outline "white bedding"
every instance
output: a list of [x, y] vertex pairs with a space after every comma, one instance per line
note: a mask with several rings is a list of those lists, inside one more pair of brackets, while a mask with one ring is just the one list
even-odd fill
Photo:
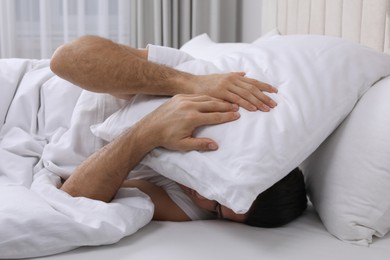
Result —
[[[0, 60], [1, 73], [0, 78], [1, 88], [8, 94], [0, 96], [1, 114], [5, 120], [0, 133], [0, 223], [2, 230], [0, 234], [0, 258], [13, 258], [42, 256], [67, 251], [80, 246], [89, 246], [111, 244], [134, 233], [151, 221], [153, 205], [145, 195], [134, 189], [122, 189], [112, 203], [104, 203], [84, 198], [73, 198], [56, 188], [60, 185], [60, 178], [66, 178], [80, 162], [103, 145], [104, 141], [93, 135], [88, 127], [100, 123], [127, 103], [107, 95], [90, 93], [79, 89], [53, 75], [49, 68], [47, 60], [36, 61], [28, 60]], [[151, 226], [143, 229], [141, 239], [155, 244], [157, 250], [149, 253], [155, 256], [161, 248], [159, 243], [170, 243], [175, 244], [174, 240], [183, 240], [181, 229], [188, 229], [185, 237], [190, 236], [201, 240], [202, 235], [201, 227], [214, 229], [215, 233], [206, 235], [219, 246], [216, 252], [228, 248], [234, 251], [234, 245], [227, 247], [223, 243], [232, 243], [243, 240], [247, 235], [248, 241], [240, 242], [240, 255], [248, 248], [252, 255], [273, 255], [273, 259], [281, 258], [305, 247], [305, 242], [295, 248], [294, 240], [301, 237], [303, 241], [311, 241], [311, 227], [322, 231], [315, 246], [320, 246], [322, 239], [332, 241], [328, 244], [342, 246], [341, 242], [327, 234], [313, 213], [308, 213], [307, 221], [293, 223], [285, 227], [273, 230], [252, 228], [225, 222], [206, 221], [190, 223], [167, 223], [153, 222]], [[372, 250], [355, 248], [347, 245], [346, 256], [351, 256], [358, 250], [365, 254], [371, 254]], [[148, 260], [147, 242], [141, 253], [137, 248], [133, 248], [135, 254], [140, 253]], [[135, 243], [133, 237], [122, 240], [126, 243]], [[307, 233], [297, 234], [303, 227], [310, 229]], [[385, 250], [379, 246], [375, 253], [381, 255]], [[195, 245], [191, 244], [186, 250], [191, 252]], [[381, 243], [389, 244], [388, 235]], [[183, 252], [187, 246], [182, 245], [178, 252]], [[162, 233], [173, 239], [164, 240]], [[386, 68], [377, 77], [386, 75]], [[315, 227], [309, 226], [310, 222], [316, 222]], [[234, 234], [234, 239], [229, 238], [229, 234]], [[203, 258], [197, 254], [195, 259]], [[130, 252], [122, 251], [126, 256]], [[243, 236], [236, 235], [243, 231]], [[228, 257], [235, 254], [228, 252]], [[224, 236], [219, 237], [220, 231]], [[272, 237], [268, 242], [267, 236]], [[112, 248], [121, 247], [117, 245]]]
[[[143, 194], [135, 190], [122, 189], [113, 202], [109, 204], [83, 198], [73, 198], [56, 188], [60, 183], [60, 176], [66, 177], [79, 162], [101, 145], [101, 141], [93, 137], [85, 126], [103, 120], [107, 113], [120, 106], [120, 102], [109, 102], [112, 106], [102, 110], [96, 110], [112, 97], [85, 92], [81, 93], [79, 89], [53, 75], [48, 66], [48, 61], [12, 60], [0, 60], [1, 73], [0, 78], [2, 92], [7, 94], [0, 96], [1, 112], [6, 118], [0, 136], [0, 258], [14, 258], [40, 256], [62, 252], [84, 245], [97, 245], [115, 243], [120, 239], [135, 232], [151, 220], [154, 205]], [[90, 117], [89, 113], [93, 113], [96, 117]]]
[[387, 260], [390, 253], [390, 234], [378, 240], [368, 247], [356, 246], [337, 240], [326, 231], [313, 209], [309, 208], [299, 219], [281, 228], [271, 229], [256, 228], [230, 222], [209, 220], [182, 223], [176, 222], [159, 222], [153, 221], [134, 235], [125, 238], [113, 245], [98, 247], [84, 247], [62, 254], [47, 257], [38, 259], [48, 260], [88, 259], [101, 260], [109, 259], [122, 260], [128, 259], [145, 260], [155, 259], [188, 260], [234, 259], [251, 260], [257, 259], [276, 260], [300, 260], [304, 259], [327, 260], [368, 260]]

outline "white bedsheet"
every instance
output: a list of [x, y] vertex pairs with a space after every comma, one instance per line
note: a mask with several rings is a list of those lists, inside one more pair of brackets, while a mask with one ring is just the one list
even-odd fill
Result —
[[283, 227], [270, 229], [262, 228], [256, 228], [236, 223], [210, 220], [204, 221], [196, 221], [183, 223], [177, 222], [159, 222], [153, 221], [134, 235], [125, 238], [113, 245], [101, 247], [83, 247], [69, 252], [40, 259], [45, 260], [63, 260], [74, 259], [81, 260], [85, 259], [104, 260], [108, 259], [123, 260], [131, 259], [142, 260], [158, 259], [181, 260], [196, 260], [229, 259], [252, 260], [256, 259], [275, 260], [301, 260], [305, 259], [322, 260], [388, 260], [390, 253], [390, 234], [377, 240], [368, 247], [354, 245], [340, 241], [327, 232], [313, 209], [310, 206], [303, 216]]
[[71, 172], [83, 159], [102, 145], [102, 141], [93, 137], [86, 125], [99, 122], [123, 104], [114, 100], [110, 96], [83, 92], [79, 89], [53, 75], [49, 68], [47, 60], [31, 60], [11, 59], [9, 60], [0, 60], [0, 114], [1, 118], [0, 149], [0, 258], [15, 258], [41, 256], [67, 251], [83, 245], [98, 245], [114, 243], [126, 236], [132, 234], [151, 220], [153, 209], [151, 201], [141, 193], [133, 189], [122, 189], [112, 203], [104, 203], [84, 198], [74, 198], [56, 188], [60, 183], [60, 177], [67, 177]]

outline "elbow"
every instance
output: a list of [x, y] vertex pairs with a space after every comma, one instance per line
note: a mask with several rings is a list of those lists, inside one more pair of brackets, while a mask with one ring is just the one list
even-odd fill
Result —
[[67, 61], [66, 58], [67, 57], [66, 52], [68, 52], [67, 47], [66, 45], [63, 45], [56, 49], [50, 60], [50, 68], [52, 72], [61, 77], [64, 73]]
[[74, 83], [78, 83], [79, 78], [84, 73], [88, 73], [89, 71], [94, 69], [95, 64], [98, 64], [102, 61], [96, 56], [106, 49], [109, 49], [113, 46], [111, 41], [98, 36], [91, 36], [83, 36], [73, 41], [60, 46], [53, 54], [50, 63], [50, 69], [58, 76]]
[[82, 197], [94, 200], [98, 200], [103, 202], [108, 203], [112, 201], [113, 197], [108, 197], [107, 194], [101, 192], [96, 190], [89, 190], [86, 188], [81, 187], [74, 184], [70, 184], [69, 186], [67, 182], [65, 182], [60, 189], [62, 191], [66, 193], [72, 197], [77, 198]]
[[53, 73], [62, 78], [66, 80], [70, 80], [74, 72], [75, 68], [75, 64], [77, 64], [77, 59], [79, 59], [80, 51], [76, 50], [79, 48], [79, 44], [76, 41], [64, 44], [57, 48], [53, 54], [50, 60], [50, 68]]
[[50, 68], [52, 72], [61, 77], [67, 79], [78, 69], [74, 66], [81, 60], [88, 59], [90, 54], [94, 51], [93, 49], [98, 41], [100, 40], [100, 37], [94, 36], [83, 36], [73, 41], [65, 44], [64, 44], [57, 48], [53, 54], [50, 61]]

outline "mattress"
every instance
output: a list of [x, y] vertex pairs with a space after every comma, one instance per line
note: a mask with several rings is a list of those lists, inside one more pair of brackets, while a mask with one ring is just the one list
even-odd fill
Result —
[[270, 229], [251, 227], [226, 221], [217, 221], [213, 220], [186, 222], [165, 222], [153, 221], [132, 236], [127, 237], [112, 245], [95, 247], [83, 247], [64, 253], [36, 259], [53, 260], [78, 259], [92, 259], [96, 260], [111, 259], [119, 260], [130, 259], [186, 259], [190, 260], [209, 259], [266, 259], [270, 260], [287, 259], [291, 260], [312, 259], [320, 260], [339, 259], [352, 259], [357, 260], [370, 259], [381, 260], [387, 259], [390, 254], [390, 235], [388, 234], [384, 237], [374, 241], [369, 247], [354, 245], [338, 240], [327, 232], [313, 208], [309, 207], [307, 211], [297, 220], [283, 227]]

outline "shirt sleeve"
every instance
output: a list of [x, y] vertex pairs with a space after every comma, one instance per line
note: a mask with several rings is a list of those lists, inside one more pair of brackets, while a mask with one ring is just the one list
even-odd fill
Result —
[[163, 176], [148, 167], [143, 165], [139, 165], [136, 169], [131, 172], [131, 179], [140, 179], [148, 181], [162, 188], [168, 195], [177, 206], [182, 209], [185, 214], [192, 220], [196, 220], [215, 219], [215, 214], [208, 211], [197, 206], [184, 192], [174, 181]]
[[164, 65], [171, 67], [175, 67], [183, 63], [194, 59], [192, 56], [184, 52], [177, 49], [163, 46], [159, 46], [150, 44], [147, 46], [148, 52], [148, 61], [149, 61]]

